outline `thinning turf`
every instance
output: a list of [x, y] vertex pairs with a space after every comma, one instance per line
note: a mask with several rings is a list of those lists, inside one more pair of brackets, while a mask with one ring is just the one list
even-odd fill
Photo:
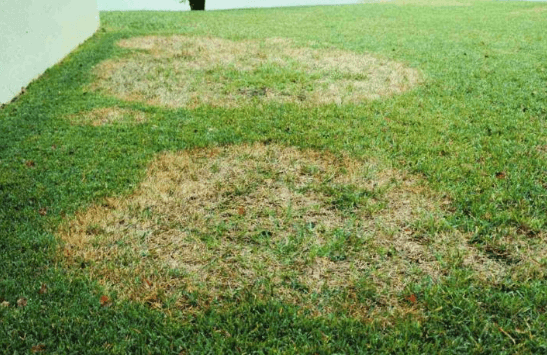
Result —
[[[496, 277], [501, 266], [467, 245], [466, 235], [454, 229], [444, 231], [426, 244], [416, 237], [413, 224], [419, 221], [442, 224], [444, 201], [427, 189], [419, 178], [381, 167], [378, 163], [283, 147], [276, 145], [253, 144], [194, 150], [163, 154], [152, 163], [143, 182], [131, 197], [120, 199], [110, 199], [81, 213], [60, 228], [59, 236], [67, 242], [64, 251], [73, 266], [78, 268], [85, 262], [89, 273], [102, 280], [124, 298], [150, 303], [169, 312], [182, 309], [187, 313], [199, 311], [211, 303], [229, 303], [241, 293], [251, 292], [255, 298], [283, 300], [324, 315], [350, 309], [352, 318], [380, 318], [381, 311], [400, 312], [409, 311], [407, 301], [400, 302], [399, 295], [407, 286], [427, 278], [436, 283], [457, 263], [477, 273], [476, 277]], [[368, 300], [359, 295], [365, 286]], [[188, 299], [186, 293], [195, 293], [195, 299]]]
[[[6, 353], [23, 353], [43, 349], [48, 353], [371, 353], [542, 353], [547, 351], [547, 282], [545, 275], [547, 156], [547, 21], [544, 3], [463, 1], [407, 1], [341, 6], [207, 12], [203, 13], [119, 12], [101, 13], [101, 31], [31, 85], [23, 96], [0, 111], [0, 347]], [[351, 312], [342, 310], [319, 317], [297, 305], [273, 299], [256, 299], [252, 292], [238, 294], [234, 303], [212, 303], [193, 312], [171, 311], [125, 300], [90, 274], [85, 260], [76, 268], [67, 266], [56, 231], [62, 222], [111, 197], [124, 197], [134, 192], [145, 177], [146, 167], [159, 153], [254, 142], [306, 148], [351, 156], [364, 161], [373, 159], [410, 174], [421, 176], [429, 188], [450, 201], [444, 223], [419, 219], [411, 228], [425, 246], [446, 230], [469, 234], [469, 247], [510, 269], [528, 261], [533, 266], [498, 279], [472, 278], [472, 272], [458, 264], [442, 265], [446, 273], [439, 282], [426, 278], [408, 286], [396, 296], [409, 312], [382, 311], [382, 317], [365, 321], [351, 318]], [[129, 50], [115, 46], [122, 39], [150, 35], [176, 35], [214, 37], [235, 41], [280, 37], [318, 50], [329, 48], [386, 58], [423, 72], [423, 83], [409, 91], [386, 98], [344, 105], [330, 104], [307, 108], [299, 104], [253, 103], [230, 108], [203, 106], [192, 109], [159, 107], [136, 101], [126, 101], [88, 90], [94, 79], [93, 68], [102, 62], [126, 56]], [[121, 112], [132, 112], [133, 118], [101, 124], [75, 124], [73, 117], [114, 107]], [[371, 314], [382, 307], [369, 283], [363, 282], [352, 292], [370, 306]], [[189, 304], [199, 304], [199, 295], [188, 291], [184, 296]]]
[[406, 91], [421, 81], [418, 70], [406, 68], [399, 63], [368, 55], [360, 55], [353, 52], [329, 49], [319, 50], [308, 47], [295, 47], [291, 41], [281, 38], [270, 38], [258, 41], [231, 41], [212, 37], [192, 36], [143, 36], [119, 41], [117, 46], [135, 50], [129, 55], [117, 60], [103, 61], [96, 69], [97, 81], [92, 84], [92, 89], [130, 101], [143, 101], [153, 105], [193, 108], [202, 105], [217, 107], [239, 107], [244, 105], [265, 103], [301, 103], [308, 106], [314, 105], [358, 103]]

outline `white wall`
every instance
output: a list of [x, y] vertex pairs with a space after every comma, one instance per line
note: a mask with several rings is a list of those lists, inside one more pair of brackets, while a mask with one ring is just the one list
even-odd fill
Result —
[[99, 18], [97, 0], [0, 0], [0, 103], [5, 103], [18, 94], [28, 83], [41, 74], [49, 67], [55, 64], [95, 32], [99, 25]]

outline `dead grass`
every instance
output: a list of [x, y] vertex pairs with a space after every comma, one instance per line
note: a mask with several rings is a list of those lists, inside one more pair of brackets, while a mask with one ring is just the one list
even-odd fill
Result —
[[411, 5], [418, 6], [441, 7], [451, 7], [468, 6], [472, 6], [473, 2], [468, 0], [394, 0], [393, 3], [399, 6], [406, 6]]
[[295, 46], [293, 42], [286, 39], [274, 38], [261, 41], [251, 40], [238, 42], [217, 38], [174, 36], [167, 37], [155, 36], [143, 36], [118, 41], [118, 46], [136, 51], [124, 58], [104, 61], [95, 68], [96, 81], [91, 88], [116, 96], [121, 99], [144, 101], [150, 104], [172, 107], [195, 107], [201, 105], [233, 107], [243, 104], [266, 102], [286, 103], [295, 102], [307, 105], [357, 103], [403, 92], [418, 84], [421, 79], [420, 73], [399, 63], [375, 57], [369, 54], [362, 54], [334, 49], [315, 49]]
[[528, 9], [516, 10], [510, 13], [513, 15], [527, 15], [538, 14], [542, 14], [545, 12], [547, 12], [547, 6], [539, 6], [531, 8]]
[[[85, 266], [89, 274], [129, 299], [146, 302], [159, 307], [171, 302], [168, 306], [186, 310], [229, 299], [249, 291], [260, 297], [272, 297], [313, 309], [319, 313], [329, 312], [341, 307], [357, 317], [370, 317], [370, 307], [401, 312], [415, 312], [400, 296], [408, 286], [428, 278], [435, 282], [456, 267], [466, 267], [485, 280], [496, 280], [531, 264], [524, 259], [512, 265], [493, 259], [468, 245], [467, 236], [443, 226], [443, 206], [449, 203], [429, 191], [418, 178], [386, 167], [374, 161], [360, 161], [327, 153], [270, 145], [256, 144], [162, 154], [150, 165], [146, 179], [132, 196], [121, 198], [112, 198], [79, 214], [60, 229], [59, 234], [66, 243], [66, 256], [77, 265]], [[518, 255], [528, 255], [522, 246]], [[424, 229], [424, 223], [437, 226]], [[197, 295], [198, 302], [188, 295]]]
[[108, 125], [121, 122], [126, 123], [141, 123], [146, 121], [146, 115], [142, 112], [134, 110], [125, 109], [114, 107], [106, 107], [90, 110], [92, 111], [83, 111], [77, 114], [67, 116], [70, 121], [74, 124], [81, 125], [91, 125], [97, 127], [97, 126]]

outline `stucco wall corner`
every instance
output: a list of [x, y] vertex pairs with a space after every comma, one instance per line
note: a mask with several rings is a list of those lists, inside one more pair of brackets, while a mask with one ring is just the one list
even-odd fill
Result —
[[99, 14], [96, 0], [0, 0], [0, 103], [6, 103], [18, 94], [20, 90], [50, 67], [58, 62], [88, 38], [94, 34], [99, 27]]

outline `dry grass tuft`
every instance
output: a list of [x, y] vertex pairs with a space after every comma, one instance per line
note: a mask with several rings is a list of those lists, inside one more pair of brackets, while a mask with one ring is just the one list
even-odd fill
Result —
[[373, 304], [376, 309], [393, 307], [400, 312], [411, 312], [400, 296], [405, 288], [426, 278], [436, 281], [454, 267], [469, 267], [485, 279], [499, 276], [509, 271], [507, 266], [481, 254], [469, 245], [465, 236], [448, 228], [432, 228], [440, 232], [433, 234], [422, 227], [424, 223], [443, 224], [442, 206], [448, 203], [431, 193], [417, 178], [370, 161], [360, 161], [327, 153], [270, 145], [255, 144], [163, 154], [150, 165], [146, 179], [135, 194], [125, 198], [112, 198], [79, 214], [60, 229], [60, 235], [66, 243], [66, 255], [78, 265], [84, 265], [90, 274], [129, 298], [159, 307], [171, 302], [169, 306], [186, 310], [232, 299], [248, 291], [259, 297], [272, 297], [299, 304], [322, 313], [342, 308], [357, 317], [368, 318]]
[[118, 41], [120, 47], [134, 49], [133, 53], [122, 59], [108, 60], [101, 63], [95, 69], [97, 79], [92, 88], [125, 100], [136, 100], [155, 105], [192, 108], [201, 105], [233, 107], [243, 104], [266, 102], [284, 103], [293, 102], [309, 105], [332, 103], [355, 103], [400, 93], [420, 83], [420, 73], [397, 62], [377, 58], [371, 55], [333, 49], [317, 49], [297, 47], [290, 40], [275, 38], [261, 41], [251, 40], [237, 42], [218, 38], [175, 36], [168, 37], [154, 36], [143, 36]]
[[73, 124], [99, 126], [122, 122], [126, 123], [128, 122], [141, 123], [146, 121], [146, 115], [142, 112], [134, 110], [125, 109], [114, 107], [107, 107], [105, 108], [100, 108], [89, 111], [84, 111], [73, 115], [69, 115], [68, 118]]
[[451, 7], [468, 6], [472, 6], [473, 2], [468, 0], [393, 0], [393, 3], [399, 6], [405, 6], [412, 5], [417, 6], [440, 7]]
[[545, 12], [547, 12], [547, 7], [543, 6], [536, 6], [538, 7], [533, 7], [533, 8], [516, 10], [510, 13], [513, 15], [527, 15], [538, 14], [542, 14]]

